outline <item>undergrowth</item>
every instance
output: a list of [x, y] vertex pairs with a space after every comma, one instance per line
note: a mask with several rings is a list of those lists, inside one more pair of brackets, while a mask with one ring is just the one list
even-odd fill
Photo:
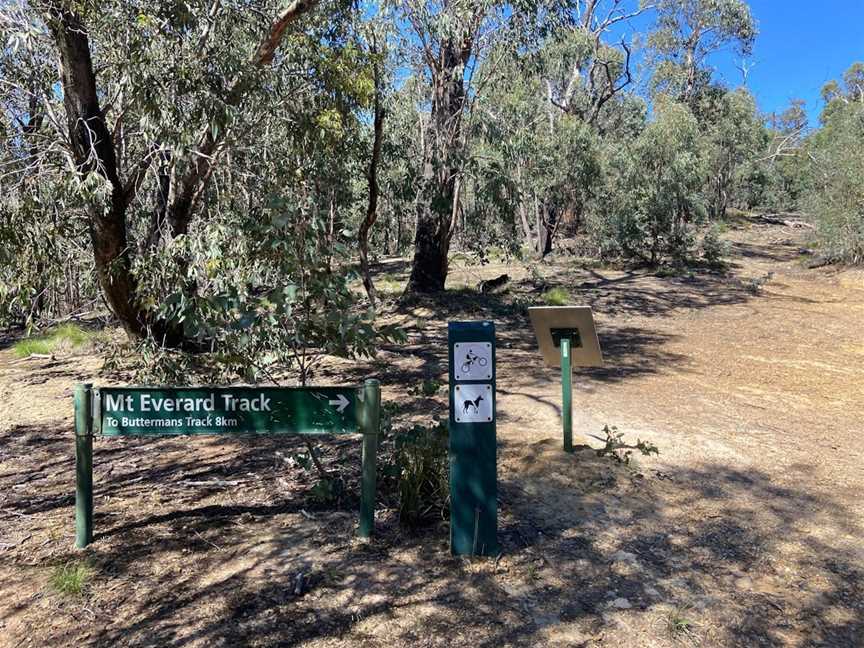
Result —
[[71, 597], [80, 597], [86, 590], [93, 573], [92, 569], [86, 562], [76, 561], [69, 561], [69, 562], [56, 566], [53, 571], [49, 580], [50, 587], [56, 592], [61, 595]]
[[638, 439], [635, 444], [628, 444], [624, 439], [624, 433], [619, 431], [615, 426], [604, 425], [603, 430], [604, 437], [594, 437], [604, 442], [605, 446], [597, 451], [597, 455], [601, 457], [607, 456], [624, 465], [629, 465], [631, 461], [632, 455], [634, 450], [639, 451], [642, 456], [649, 456], [653, 454], [659, 455], [659, 449], [652, 443]]
[[570, 295], [564, 288], [556, 287], [548, 290], [543, 296], [545, 303], [552, 306], [563, 306], [570, 303]]
[[437, 520], [446, 519], [449, 511], [449, 465], [448, 454], [449, 436], [446, 422], [436, 421], [429, 425], [416, 425], [407, 429], [396, 428], [393, 424], [393, 409], [386, 406], [382, 412], [382, 455], [381, 459], [382, 491], [396, 500], [400, 524], [407, 528], [418, 528]]
[[40, 334], [20, 340], [13, 345], [13, 350], [16, 356], [24, 358], [36, 354], [49, 355], [61, 349], [77, 349], [92, 341], [95, 335], [93, 332], [84, 329], [78, 325], [71, 323], [67, 323], [47, 330]]

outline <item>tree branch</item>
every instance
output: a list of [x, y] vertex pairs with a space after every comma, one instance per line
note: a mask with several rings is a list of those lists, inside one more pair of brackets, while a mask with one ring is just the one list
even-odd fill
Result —
[[[196, 152], [185, 173], [179, 178], [173, 200], [168, 210], [168, 221], [174, 236], [186, 233], [193, 212], [198, 200], [203, 194], [212, 175], [218, 155], [225, 137], [225, 130], [215, 136], [208, 124], [201, 134]], [[263, 38], [250, 61], [250, 68], [259, 68], [271, 63], [276, 49], [282, 40], [289, 25], [318, 4], [318, 0], [294, 0], [277, 18]], [[248, 70], [234, 81], [225, 100], [228, 105], [241, 104], [249, 74]]]
[[294, 0], [278, 17], [274, 22], [265, 38], [261, 42], [252, 60], [253, 64], [260, 67], [271, 63], [276, 49], [284, 36], [285, 30], [289, 25], [318, 4], [318, 0]]

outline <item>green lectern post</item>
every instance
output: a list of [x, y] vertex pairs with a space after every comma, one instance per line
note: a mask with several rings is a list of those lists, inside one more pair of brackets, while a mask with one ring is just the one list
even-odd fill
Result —
[[561, 367], [563, 447], [566, 452], [573, 452], [572, 393], [572, 371], [574, 366], [601, 366], [603, 362], [602, 355], [596, 331], [591, 308], [582, 306], [563, 306], [559, 307], [530, 307], [529, 313], [546, 366]]

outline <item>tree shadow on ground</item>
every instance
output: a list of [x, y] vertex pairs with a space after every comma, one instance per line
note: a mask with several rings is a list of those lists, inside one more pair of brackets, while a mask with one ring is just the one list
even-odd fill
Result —
[[[168, 498], [158, 506], [136, 507], [138, 488], [120, 475], [102, 480], [113, 518], [101, 520], [95, 543], [85, 552], [96, 569], [90, 643], [97, 646], [281, 646], [321, 640], [372, 645], [588, 645], [596, 636], [655, 628], [654, 645], [674, 645], [678, 638], [665, 621], [685, 609], [692, 637], [718, 645], [779, 646], [853, 646], [864, 631], [860, 610], [864, 586], [860, 555], [837, 539], [845, 535], [861, 536], [845, 508], [823, 497], [778, 484], [763, 473], [713, 463], [671, 473], [662, 479], [596, 457], [589, 448], [567, 456], [551, 442], [501, 445], [500, 522], [501, 559], [466, 561], [448, 555], [445, 526], [431, 527], [419, 535], [406, 535], [386, 511], [380, 511], [376, 540], [367, 544], [354, 539], [356, 501], [307, 513], [302, 495], [279, 491], [277, 472], [264, 473], [262, 487], [226, 492], [221, 503], [187, 494]], [[272, 462], [273, 448], [252, 444], [235, 458], [252, 464]], [[159, 468], [146, 470], [150, 491], [163, 488], [170, 478]], [[57, 646], [69, 638], [55, 636]]]

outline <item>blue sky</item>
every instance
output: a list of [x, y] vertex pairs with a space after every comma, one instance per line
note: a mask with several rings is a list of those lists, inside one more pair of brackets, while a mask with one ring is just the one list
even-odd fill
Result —
[[[820, 89], [828, 80], [840, 78], [845, 70], [855, 61], [864, 61], [864, 0], [749, 0], [751, 10], [759, 25], [759, 34], [750, 63], [752, 67], [749, 73], [747, 85], [756, 98], [762, 112], [782, 111], [792, 98], [800, 98], [806, 101], [812, 124], [816, 126], [821, 106]], [[741, 84], [741, 73], [735, 66], [734, 58], [729, 51], [715, 62], [718, 77], [733, 87]]]

